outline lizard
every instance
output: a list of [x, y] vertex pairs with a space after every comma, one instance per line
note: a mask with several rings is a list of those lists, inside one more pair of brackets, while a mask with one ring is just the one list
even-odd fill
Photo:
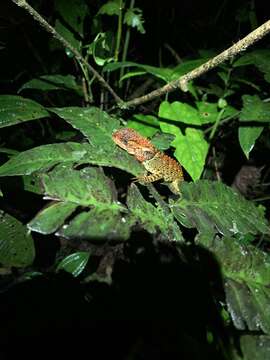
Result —
[[151, 142], [151, 141], [134, 130], [130, 128], [122, 128], [113, 132], [112, 137], [113, 141], [120, 147], [136, 158], [140, 162], [141, 162], [146, 171], [146, 174], [136, 177], [135, 180], [144, 183], [151, 183], [163, 179], [167, 182], [170, 189], [174, 194], [180, 195], [180, 184], [184, 179], [181, 165], [175, 160], [156, 148]]

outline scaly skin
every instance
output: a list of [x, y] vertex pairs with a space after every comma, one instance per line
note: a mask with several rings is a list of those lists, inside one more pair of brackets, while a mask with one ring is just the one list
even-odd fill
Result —
[[176, 194], [180, 194], [179, 184], [183, 181], [183, 173], [181, 165], [176, 161], [157, 149], [148, 139], [142, 136], [133, 129], [123, 128], [113, 133], [112, 138], [115, 143], [130, 154], [134, 155], [137, 160], [141, 162], [144, 167], [150, 174], [148, 175], [142, 175], [136, 178], [136, 180], [145, 183], [149, 183], [163, 179], [170, 184], [169, 185], [172, 192]]

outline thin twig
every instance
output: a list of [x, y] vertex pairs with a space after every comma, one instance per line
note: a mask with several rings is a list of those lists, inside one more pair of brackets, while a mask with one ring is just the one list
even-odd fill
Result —
[[212, 59], [203, 64], [197, 68], [182, 76], [178, 79], [170, 82], [164, 86], [149, 93], [141, 97], [133, 99], [124, 103], [118, 105], [121, 107], [122, 106], [126, 108], [138, 105], [144, 103], [180, 88], [183, 92], [188, 90], [188, 82], [198, 77], [219, 65], [220, 64], [229, 59], [232, 58], [239, 53], [245, 50], [250, 46], [265, 36], [270, 30], [270, 20], [269, 20], [263, 24], [235, 44]]
[[122, 100], [111, 87], [99, 73], [86, 61], [77, 49], [73, 47], [70, 43], [57, 32], [42, 16], [24, 0], [12, 0], [16, 5], [26, 10], [40, 25], [42, 27], [61, 43], [64, 47], [69, 49], [73, 53], [75, 57], [78, 62], [84, 64], [87, 68], [96, 78], [101, 84], [105, 88], [109, 91], [114, 98], [116, 102], [120, 105], [124, 102]]

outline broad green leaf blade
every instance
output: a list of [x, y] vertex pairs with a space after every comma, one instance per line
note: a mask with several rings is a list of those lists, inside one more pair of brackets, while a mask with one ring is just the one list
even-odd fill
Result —
[[248, 160], [249, 158], [249, 154], [252, 150], [254, 146], [256, 141], [259, 137], [263, 131], [263, 127], [259, 127], [253, 126], [254, 127], [244, 126], [240, 126], [238, 130], [238, 136], [240, 145], [243, 151], [247, 158]]
[[185, 169], [189, 173], [193, 180], [199, 179], [202, 173], [204, 167], [205, 161], [208, 151], [209, 146], [203, 136], [203, 132], [200, 130], [191, 128], [187, 128], [184, 136], [179, 127], [164, 122], [160, 122], [160, 126], [162, 131], [175, 135], [175, 139], [173, 141], [171, 145], [176, 148], [174, 154], [176, 158]]
[[197, 109], [193, 108], [191, 105], [177, 101], [170, 103], [168, 101], [164, 101], [160, 104], [158, 116], [165, 119], [176, 121], [188, 124], [197, 125], [202, 125], [203, 123], [201, 118]]
[[107, 209], [104, 210], [93, 209], [80, 213], [65, 226], [64, 226], [58, 231], [56, 235], [66, 238], [70, 240], [74, 239], [77, 241], [82, 240], [87, 241], [96, 241], [101, 242], [113, 240], [116, 241], [121, 241], [126, 240], [130, 237], [131, 228], [134, 223], [134, 219], [128, 216], [124, 216], [120, 211], [114, 211]]
[[240, 338], [240, 346], [242, 354], [241, 359], [248, 360], [263, 360], [270, 359], [270, 336], [266, 335], [260, 335], [251, 334], [247, 335], [242, 335]]
[[234, 67], [244, 66], [249, 65], [253, 65], [257, 67], [262, 73], [264, 73], [265, 80], [270, 83], [270, 50], [268, 49], [258, 49], [246, 54], [242, 56], [236, 61], [233, 64]]
[[30, 175], [34, 172], [44, 169], [47, 169], [59, 163], [72, 162], [77, 162], [82, 161], [83, 157], [87, 154], [87, 144], [82, 144], [69, 142], [64, 143], [44, 145], [25, 151], [13, 157], [8, 161], [0, 167], [0, 176]]
[[82, 90], [81, 89], [77, 84], [74, 76], [70, 75], [64, 75], [57, 74], [53, 75], [45, 75], [38, 77], [40, 78], [33, 79], [29, 81], [22, 85], [18, 92], [21, 92], [22, 90], [29, 89], [35, 89], [43, 91], [61, 90], [73, 90], [77, 92], [81, 95], [82, 94]]
[[225, 287], [226, 299], [229, 311], [232, 317], [233, 322], [236, 328], [240, 330], [258, 331], [262, 331], [265, 333], [270, 334], [270, 291], [267, 287], [256, 284], [239, 282], [229, 279], [226, 280]]
[[169, 149], [171, 144], [175, 138], [175, 136], [171, 134], [161, 133], [160, 132], [155, 134], [151, 141], [155, 147], [156, 146], [159, 150], [163, 151]]
[[47, 198], [56, 199], [60, 201], [67, 201], [82, 206], [97, 206], [100, 208], [108, 208], [113, 209], [120, 208], [116, 201], [117, 199], [115, 186], [109, 178], [105, 176], [103, 170], [100, 168], [90, 167], [86, 167], [80, 170], [73, 169], [71, 166], [65, 165], [61, 165], [52, 170], [51, 172], [41, 175], [42, 183], [44, 187], [44, 191]]
[[214, 233], [218, 232], [224, 235], [247, 234], [269, 233], [269, 227], [263, 213], [262, 209], [256, 206], [251, 202], [244, 199], [241, 195], [234, 191], [229, 187], [219, 182], [201, 180], [194, 183], [183, 183], [181, 187], [182, 197], [179, 201], [172, 203], [172, 210], [178, 221], [186, 227], [195, 227], [200, 232], [210, 232]]
[[94, 107], [89, 108], [70, 107], [66, 108], [55, 108], [49, 109], [72, 125], [74, 128], [82, 132], [89, 141], [89, 149], [87, 157], [88, 162], [94, 164], [102, 166], [113, 166], [126, 171], [136, 176], [143, 173], [143, 168], [136, 159], [125, 151], [116, 146], [112, 139], [112, 133], [116, 130], [120, 128], [119, 120], [114, 117], [110, 117], [106, 112]]
[[5, 267], [22, 267], [26, 266], [31, 265], [34, 259], [35, 255], [35, 250], [33, 240], [30, 234], [27, 233], [27, 228], [17, 220], [11, 216], [2, 212], [0, 214], [0, 264]]
[[128, 121], [128, 127], [133, 129], [137, 131], [143, 136], [147, 137], [151, 137], [159, 131], [159, 122], [157, 118], [155, 116], [149, 115], [136, 114], [129, 120]]
[[242, 97], [243, 103], [243, 107], [241, 111], [240, 118], [241, 121], [245, 121], [270, 122], [270, 103], [263, 102], [257, 95], [249, 96], [251, 95], [243, 95]]
[[174, 230], [176, 225], [172, 216], [165, 215], [161, 208], [157, 208], [145, 200], [135, 184], [132, 184], [128, 190], [127, 201], [127, 205], [132, 214], [134, 215], [140, 225], [151, 234], [156, 234], [160, 231], [163, 238], [178, 241], [183, 241], [183, 238], [179, 228], [177, 234]]
[[88, 261], [90, 256], [90, 252], [77, 252], [72, 254], [71, 254], [64, 258], [58, 265], [56, 269], [57, 271], [61, 270], [65, 270], [66, 272], [70, 273], [75, 277], [79, 276], [81, 274], [85, 267]]
[[35, 101], [18, 96], [10, 95], [0, 95], [0, 128], [9, 126], [36, 119], [47, 117], [50, 116], [46, 109], [36, 102]]
[[39, 212], [32, 221], [26, 225], [31, 230], [43, 234], [49, 234], [53, 233], [63, 225], [65, 221], [77, 208], [77, 204], [68, 202], [54, 202]]

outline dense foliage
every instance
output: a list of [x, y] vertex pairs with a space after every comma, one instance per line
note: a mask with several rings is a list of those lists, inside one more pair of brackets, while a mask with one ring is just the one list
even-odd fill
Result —
[[[0, 173], [1, 185], [0, 260], [4, 299], [12, 298], [18, 286], [24, 286], [34, 296], [41, 285], [48, 286], [55, 299], [61, 295], [50, 286], [51, 282], [65, 283], [67, 274], [72, 290], [79, 293], [83, 304], [81, 316], [91, 323], [93, 318], [157, 320], [158, 330], [147, 327], [144, 333], [139, 326], [131, 334], [121, 358], [139, 359], [153, 356], [155, 346], [162, 348], [164, 358], [180, 354], [192, 359], [211, 358], [264, 360], [270, 356], [270, 313], [269, 196], [270, 161], [269, 152], [270, 92], [270, 48], [254, 47], [188, 84], [188, 92], [176, 91], [142, 105], [127, 108], [120, 103], [99, 83], [85, 62], [89, 62], [122, 99], [126, 101], [167, 84], [201, 65], [218, 53], [222, 48], [202, 48], [181, 58], [172, 46], [167, 46], [172, 55], [173, 63], [151, 66], [136, 50], [136, 41], [146, 33], [143, 10], [132, 1], [124, 3], [120, 0], [94, 2], [55, 0], [48, 16], [50, 24], [80, 54], [81, 58], [48, 35], [46, 50], [50, 55], [44, 57], [40, 48], [31, 42], [31, 35], [25, 32], [25, 42], [31, 45], [35, 62], [39, 62], [33, 76], [18, 74], [22, 78], [13, 89], [0, 95], [1, 159]], [[132, 183], [132, 178], [144, 172], [143, 165], [113, 142], [111, 133], [122, 127], [130, 127], [149, 138], [157, 148], [175, 157], [184, 168], [186, 181], [181, 185], [181, 196], [173, 196], [165, 184], [145, 185]], [[239, 23], [250, 24], [251, 29], [258, 23], [253, 3], [237, 15]], [[34, 22], [35, 40], [45, 36], [39, 32], [40, 24]], [[150, 331], [156, 342], [164, 345], [148, 344], [147, 335]], [[36, 10], [42, 12], [43, 1], [32, 2]], [[163, 333], [166, 329], [176, 337], [172, 343]], [[19, 14], [22, 19], [32, 17], [20, 8]], [[167, 318], [166, 326], [159, 325]], [[9, 11], [17, 11], [14, 5]]]

